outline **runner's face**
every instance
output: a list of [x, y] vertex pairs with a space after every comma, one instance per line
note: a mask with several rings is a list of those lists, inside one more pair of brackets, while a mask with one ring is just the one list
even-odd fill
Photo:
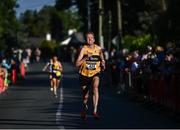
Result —
[[53, 61], [56, 62], [57, 61], [57, 57], [55, 57], [57, 56], [53, 57]]
[[90, 45], [94, 44], [95, 40], [93, 35], [91, 34], [87, 34], [87, 43]]

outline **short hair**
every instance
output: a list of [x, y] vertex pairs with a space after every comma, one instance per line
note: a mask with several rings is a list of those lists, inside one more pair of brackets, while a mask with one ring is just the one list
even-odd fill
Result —
[[94, 37], [94, 33], [90, 31], [88, 32], [86, 32], [85, 35], [86, 37], [88, 34], [92, 34]]

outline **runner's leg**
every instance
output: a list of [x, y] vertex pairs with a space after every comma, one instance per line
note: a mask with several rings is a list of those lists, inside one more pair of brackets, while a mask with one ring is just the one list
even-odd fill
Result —
[[98, 104], [99, 98], [99, 80], [100, 80], [98, 76], [95, 76], [93, 79], [93, 103], [94, 109], [93, 114], [95, 118], [98, 118], [97, 111]]

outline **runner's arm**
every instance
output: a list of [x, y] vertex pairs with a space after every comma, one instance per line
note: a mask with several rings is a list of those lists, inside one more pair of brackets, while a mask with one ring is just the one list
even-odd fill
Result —
[[100, 55], [101, 61], [101, 65], [103, 68], [101, 69], [105, 70], [105, 63], [104, 56], [101, 48]]
[[62, 62], [59, 62], [60, 70], [61, 73], [63, 70], [61, 63]]
[[88, 56], [83, 58], [84, 54], [84, 49], [82, 48], [78, 57], [76, 61], [76, 67], [80, 67], [84, 61], [88, 58]]
[[41, 70], [46, 71], [48, 66], [49, 66], [49, 63], [45, 63], [47, 64], [43, 67], [43, 69]]

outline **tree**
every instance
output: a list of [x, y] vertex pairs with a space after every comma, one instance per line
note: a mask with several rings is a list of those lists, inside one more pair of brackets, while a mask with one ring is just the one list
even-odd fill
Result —
[[78, 11], [78, 13], [81, 17], [83, 24], [84, 22], [84, 27], [83, 25], [82, 30], [87, 31], [88, 30], [87, 26], [88, 28], [87, 19], [88, 21], [87, 12], [87, 0], [76, 0]]
[[6, 44], [7, 46], [8, 47], [17, 45], [17, 40], [16, 33], [17, 35], [18, 24], [15, 14], [15, 7], [17, 7], [17, 5], [16, 0], [2, 0], [0, 3], [0, 41], [2, 45], [0, 46], [4, 48]]
[[24, 39], [28, 39], [32, 37], [41, 38], [46, 37], [44, 36], [48, 33], [51, 33], [53, 39], [58, 41], [64, 39], [65, 35], [66, 37], [67, 35], [68, 30], [74, 28], [78, 30], [80, 30], [83, 25], [81, 18], [77, 12], [77, 8], [75, 2], [74, 4], [73, 0], [56, 0], [56, 2], [55, 6], [44, 6], [41, 10], [37, 12], [37, 11], [26, 10], [25, 13], [22, 14], [19, 21], [22, 28], [19, 33], [23, 33], [24, 38], [20, 40], [25, 41]]
[[82, 23], [80, 18], [77, 13], [78, 12], [72, 12], [68, 10], [66, 11], [59, 12], [59, 16], [61, 19], [63, 23], [63, 33], [67, 33], [69, 29], [74, 29], [75, 27], [76, 30], [80, 30], [81, 26], [82, 28], [83, 23]]
[[62, 11], [67, 10], [72, 6], [73, 2], [73, 0], [56, 0], [55, 8], [59, 11]]
[[28, 33], [26, 34], [30, 37], [35, 36], [38, 34], [38, 28], [36, 28], [37, 14], [37, 12], [35, 11], [28, 10], [22, 15], [21, 15], [20, 19], [22, 24], [24, 25], [24, 33]]
[[167, 14], [169, 19], [166, 21], [168, 21], [167, 26], [169, 29], [170, 30], [168, 34], [169, 34], [171, 40], [172, 39], [176, 41], [180, 41], [180, 36], [179, 38], [180, 32], [180, 16], [179, 18], [180, 12], [180, 7], [179, 9], [180, 5], [180, 1], [178, 0], [168, 0], [167, 4], [168, 2]]
[[50, 23], [50, 30], [53, 38], [57, 40], [62, 40], [60, 39], [64, 36], [62, 32], [64, 31], [62, 31], [63, 29], [62, 20], [61, 19], [58, 12], [56, 11], [54, 11], [51, 16]]
[[79, 31], [82, 28], [83, 24], [81, 17], [78, 13], [77, 10], [77, 4], [75, 0], [57, 0], [55, 5], [56, 11], [52, 14], [51, 21], [51, 31], [54, 37], [59, 40], [63, 37], [67, 35], [68, 30], [74, 28]]

